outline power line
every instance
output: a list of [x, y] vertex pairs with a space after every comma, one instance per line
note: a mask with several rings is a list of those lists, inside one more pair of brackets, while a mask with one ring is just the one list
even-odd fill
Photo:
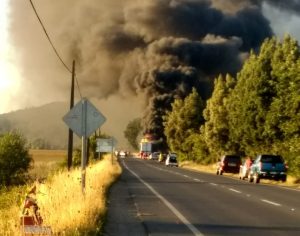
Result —
[[[42, 27], [45, 34], [47, 38], [55, 53], [63, 65], [67, 70], [69, 72], [72, 74], [72, 72], [69, 68], [65, 63], [59, 54], [51, 40], [48, 34], [46, 29], [43, 24], [33, 3], [32, 0], [29, 0], [32, 7], [39, 22]], [[82, 97], [78, 81], [76, 75], [75, 77], [76, 83], [80, 97], [82, 98]]]

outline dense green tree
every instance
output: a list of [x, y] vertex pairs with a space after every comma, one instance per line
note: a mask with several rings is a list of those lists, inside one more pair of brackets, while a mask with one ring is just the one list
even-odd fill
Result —
[[300, 73], [299, 46], [296, 41], [287, 35], [282, 43], [278, 42], [277, 46], [272, 59], [272, 76], [276, 82], [275, 87], [276, 96], [271, 105], [269, 113], [267, 117], [266, 126], [266, 132], [273, 137], [273, 142], [281, 142], [294, 137], [300, 135], [300, 92]]
[[190, 156], [191, 147], [192, 143], [187, 138], [195, 133], [199, 133], [200, 125], [204, 123], [203, 115], [204, 103], [203, 101], [195, 89], [193, 89], [189, 96], [187, 96], [184, 100], [176, 99], [172, 105], [172, 110], [165, 115], [164, 120], [164, 133], [167, 139], [167, 142], [171, 150], [177, 152], [181, 159], [188, 159]]
[[140, 117], [135, 119], [129, 122], [124, 132], [124, 135], [125, 137], [128, 141], [131, 146], [136, 150], [138, 150], [139, 146], [138, 138], [142, 131], [142, 126]]
[[184, 143], [184, 144], [187, 148], [187, 149], [186, 153], [189, 154], [185, 156], [185, 160], [186, 159], [197, 163], [206, 164], [210, 163], [217, 160], [215, 159], [211, 159], [211, 157], [207, 146], [203, 135], [202, 134], [197, 132], [198, 133], [194, 133], [187, 137]]
[[0, 184], [4, 185], [8, 185], [19, 182], [24, 180], [25, 175], [30, 167], [32, 160], [29, 154], [25, 138], [21, 135], [17, 133], [7, 133], [0, 136]]
[[203, 127], [203, 135], [206, 143], [209, 149], [211, 154], [219, 156], [224, 153], [234, 151], [236, 145], [231, 144], [230, 140], [228, 116], [227, 103], [228, 97], [230, 93], [234, 87], [236, 83], [236, 79], [227, 74], [225, 78], [221, 75], [214, 81], [214, 89], [211, 98], [207, 102], [206, 107], [204, 111], [205, 124]]
[[241, 71], [237, 76], [237, 83], [229, 97], [227, 104], [229, 126], [230, 138], [232, 143], [240, 143], [239, 151], [253, 154], [253, 152], [258, 152], [262, 150], [266, 151], [270, 145], [269, 137], [265, 136], [265, 127], [266, 117], [271, 104], [276, 94], [274, 90], [274, 80], [271, 75], [272, 68], [271, 65], [271, 59], [276, 47], [276, 40], [273, 38], [265, 41], [261, 48], [260, 54], [256, 55], [252, 52], [244, 65]]

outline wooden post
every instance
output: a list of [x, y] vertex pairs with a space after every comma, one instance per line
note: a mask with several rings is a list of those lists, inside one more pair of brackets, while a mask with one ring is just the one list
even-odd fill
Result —
[[[72, 162], [73, 146], [73, 131], [69, 128], [68, 145], [68, 161], [67, 159], [68, 170], [70, 170], [72, 166]], [[73, 108], [74, 104], [74, 89], [75, 71], [75, 60], [73, 60], [72, 73], [71, 89], [70, 104], [70, 111]]]

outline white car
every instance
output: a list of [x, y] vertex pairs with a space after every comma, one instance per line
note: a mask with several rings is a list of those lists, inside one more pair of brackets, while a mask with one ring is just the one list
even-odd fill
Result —
[[168, 153], [165, 163], [166, 166], [173, 166], [178, 167], [177, 157], [176, 153], [170, 153], [169, 155]]
[[121, 151], [120, 150], [119, 155], [121, 158], [125, 158], [126, 156], [126, 152], [125, 151]]

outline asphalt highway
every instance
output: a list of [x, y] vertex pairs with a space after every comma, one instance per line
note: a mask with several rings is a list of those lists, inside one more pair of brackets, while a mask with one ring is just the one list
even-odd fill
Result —
[[167, 167], [155, 161], [145, 160], [134, 158], [124, 158], [120, 160], [123, 170], [122, 176], [112, 189], [108, 209], [108, 219], [105, 228], [105, 235], [123, 235], [140, 236], [147, 235], [156, 236], [179, 235], [295, 235], [300, 235], [300, 190], [262, 184], [256, 184], [224, 176], [220, 176], [173, 167]]

